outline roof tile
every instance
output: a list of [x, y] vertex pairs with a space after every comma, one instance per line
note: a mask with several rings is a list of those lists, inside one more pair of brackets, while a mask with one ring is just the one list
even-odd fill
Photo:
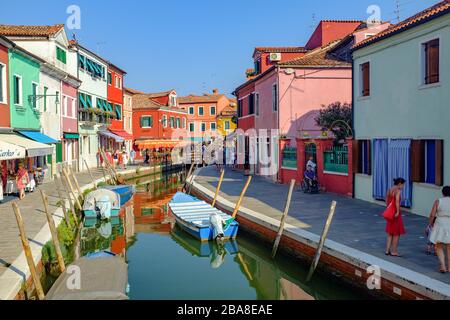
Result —
[[49, 37], [54, 35], [62, 29], [64, 28], [64, 24], [57, 24], [50, 26], [37, 26], [15, 25], [0, 25], [0, 34], [6, 36], [26, 36], [45, 37]]

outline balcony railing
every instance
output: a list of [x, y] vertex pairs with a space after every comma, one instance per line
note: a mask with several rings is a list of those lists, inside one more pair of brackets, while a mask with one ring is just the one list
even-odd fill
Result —
[[348, 150], [347, 146], [336, 146], [329, 150], [324, 152], [324, 167], [325, 171], [337, 173], [348, 174]]
[[284, 148], [282, 156], [282, 166], [288, 168], [297, 169], [297, 148], [285, 147], [287, 148]]

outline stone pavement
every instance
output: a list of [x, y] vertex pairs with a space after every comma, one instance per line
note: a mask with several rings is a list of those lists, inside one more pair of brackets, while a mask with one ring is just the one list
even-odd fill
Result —
[[[57, 208], [56, 204], [59, 200], [55, 182], [47, 182], [40, 186], [32, 193], [27, 193], [25, 197], [22, 201], [17, 200], [22, 215], [27, 236], [31, 243], [36, 236], [47, 223], [47, 220], [44, 212], [44, 208], [39, 190], [44, 190], [49, 199], [49, 206], [51, 213]], [[0, 205], [0, 276], [9, 268], [14, 269], [13, 261], [23, 252], [16, 220], [10, 201]], [[82, 189], [86, 185], [92, 186], [91, 178], [87, 172], [84, 172], [75, 174]], [[93, 175], [95, 180], [103, 178], [103, 172], [99, 169], [91, 169]], [[16, 270], [19, 274], [24, 275], [20, 270]], [[64, 191], [63, 196], [66, 200], [66, 194]], [[134, 169], [129, 166], [128, 169]], [[42, 247], [44, 244], [39, 243]]]
[[[438, 257], [425, 255], [426, 239], [424, 233], [428, 220], [428, 218], [404, 212], [403, 216], [407, 234], [400, 239], [399, 252], [404, 257], [388, 257], [384, 255], [386, 238], [385, 231], [385, 221], [381, 215], [384, 209], [381, 205], [327, 193], [312, 195], [301, 192], [297, 186], [293, 195], [287, 223], [304, 229], [317, 235], [321, 234], [327, 217], [332, 199], [337, 201], [337, 207], [329, 233], [327, 238], [342, 244], [425, 275], [442, 282], [450, 284], [450, 274], [438, 274]], [[283, 212], [288, 191], [288, 186], [273, 183], [262, 177], [254, 176], [241, 206], [279, 220]], [[239, 172], [227, 168], [221, 190], [220, 195], [230, 201], [236, 202], [243, 188], [246, 178]], [[194, 181], [213, 192], [217, 186], [219, 173], [212, 166], [200, 170]]]

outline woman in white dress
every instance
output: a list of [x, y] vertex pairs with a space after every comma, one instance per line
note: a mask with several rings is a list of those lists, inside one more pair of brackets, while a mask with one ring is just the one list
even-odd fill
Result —
[[435, 201], [430, 216], [428, 225], [432, 227], [432, 231], [430, 237], [430, 242], [436, 245], [436, 252], [439, 259], [440, 264], [440, 268], [439, 272], [444, 273], [449, 272], [446, 266], [444, 247], [445, 247], [447, 254], [448, 265], [450, 268], [450, 186], [445, 186], [442, 191], [443, 197]]

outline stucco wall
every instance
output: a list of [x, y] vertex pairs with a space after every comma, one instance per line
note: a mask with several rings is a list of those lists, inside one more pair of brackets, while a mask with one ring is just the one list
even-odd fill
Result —
[[54, 95], [58, 93], [58, 98], [59, 102], [57, 105], [54, 96], [46, 98], [46, 110], [44, 110], [44, 97], [38, 100], [39, 109], [41, 112], [41, 124], [43, 131], [43, 133], [47, 135], [56, 140], [61, 140], [61, 117], [63, 102], [61, 94], [62, 89], [61, 82], [57, 79], [45, 73], [41, 72], [40, 78], [41, 82], [39, 89], [39, 94], [42, 95], [44, 94], [44, 87], [48, 87], [47, 95]]
[[[355, 133], [356, 139], [392, 138], [429, 139], [444, 139], [444, 184], [450, 184], [450, 131], [448, 130], [450, 121], [449, 105], [450, 97], [450, 61], [444, 57], [450, 57], [450, 14], [367, 47], [354, 52], [355, 64], [355, 70], [359, 70], [359, 65], [368, 61], [372, 64], [370, 70], [371, 94], [370, 98], [359, 98], [360, 91], [359, 74], [355, 75], [354, 83], [355, 87]], [[421, 43], [438, 37], [441, 39], [440, 66], [440, 84], [426, 87], [421, 86], [422, 73], [421, 68]], [[434, 199], [440, 195], [440, 188], [435, 186], [422, 184], [413, 184], [413, 210], [417, 214], [428, 215]], [[356, 176], [356, 197], [366, 200], [372, 201], [372, 186], [367, 177]]]

